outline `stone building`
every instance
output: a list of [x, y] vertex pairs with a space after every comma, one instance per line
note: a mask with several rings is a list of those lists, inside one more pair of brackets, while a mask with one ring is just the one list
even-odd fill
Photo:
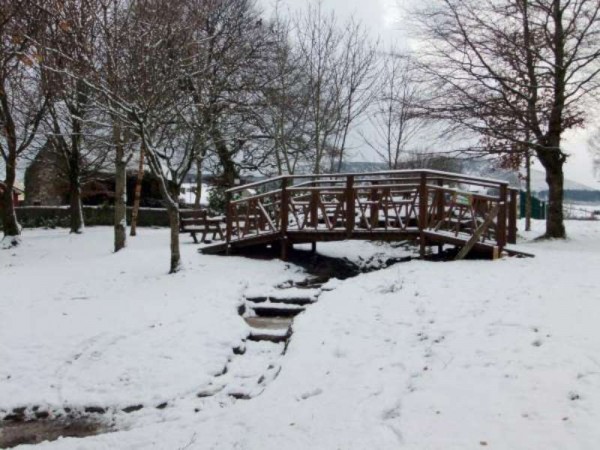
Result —
[[[66, 163], [61, 156], [50, 144], [46, 144], [38, 153], [25, 172], [25, 205], [54, 206], [69, 205], [69, 186], [67, 176]], [[103, 170], [85, 174], [82, 181], [82, 201], [84, 205], [93, 205], [114, 204], [115, 181], [114, 174], [110, 172], [110, 167]], [[141, 206], [156, 207], [162, 206], [161, 196], [158, 179], [146, 171], [142, 184]], [[132, 205], [137, 174], [135, 171], [127, 171], [127, 204]]]
[[68, 203], [68, 183], [63, 174], [66, 172], [65, 167], [65, 162], [49, 143], [46, 143], [38, 153], [35, 158], [27, 168], [25, 172], [25, 205], [32, 205], [56, 206], [63, 205]]

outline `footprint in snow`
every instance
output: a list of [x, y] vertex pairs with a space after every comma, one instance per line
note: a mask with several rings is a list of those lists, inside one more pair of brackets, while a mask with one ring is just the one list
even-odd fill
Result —
[[314, 397], [319, 395], [323, 393], [322, 389], [318, 388], [314, 389], [314, 390], [301, 394], [300, 399], [305, 400], [306, 400], [309, 398]]

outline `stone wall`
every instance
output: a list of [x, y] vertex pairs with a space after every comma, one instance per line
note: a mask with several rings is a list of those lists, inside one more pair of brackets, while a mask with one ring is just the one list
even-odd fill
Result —
[[[21, 225], [26, 228], [45, 227], [53, 228], [58, 227], [69, 227], [69, 207], [28, 206], [16, 207], [17, 216]], [[114, 208], [110, 206], [94, 207], [96, 206], [83, 206], [84, 220], [86, 226], [112, 226], [114, 223]], [[165, 227], [169, 226], [169, 219], [166, 209], [162, 208], [140, 208], [138, 219], [138, 226], [143, 227]], [[127, 208], [127, 219], [129, 224], [131, 220], [131, 214], [132, 208]]]

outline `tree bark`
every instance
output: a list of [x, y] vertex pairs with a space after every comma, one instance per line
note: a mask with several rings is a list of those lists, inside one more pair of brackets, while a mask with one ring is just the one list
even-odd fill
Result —
[[74, 182], [71, 179], [70, 186], [70, 232], [73, 233], [78, 234], [82, 233], [84, 226], [83, 210], [82, 206], [81, 195], [81, 189], [79, 181]]
[[80, 169], [79, 152], [75, 146], [69, 154], [69, 190], [70, 212], [70, 233], [79, 234], [83, 232], [84, 222], [81, 195], [81, 186]]
[[181, 268], [181, 260], [179, 240], [179, 231], [180, 227], [179, 220], [179, 206], [175, 203], [167, 206], [169, 216], [170, 228], [170, 250], [171, 252], [170, 269], [169, 273], [175, 273]]
[[[6, 166], [5, 190], [2, 197], [2, 218], [3, 232], [5, 237], [11, 236], [16, 237], [20, 235], [20, 227], [17, 219], [13, 196], [13, 190], [16, 177], [16, 157], [13, 157], [15, 153], [9, 153], [9, 157]], [[14, 246], [18, 244], [18, 240], [14, 239], [13, 242]]]
[[194, 207], [198, 210], [201, 206], [202, 183], [202, 158], [198, 158], [196, 161], [197, 170], [196, 183], [195, 198]]
[[[11, 236], [16, 237], [20, 235], [20, 228], [17, 220], [13, 196], [13, 186], [9, 186], [7, 182], [2, 197], [2, 202], [0, 205], [0, 209], [2, 213], [2, 223], [4, 235], [6, 238]], [[18, 241], [14, 241], [16, 245]]]
[[212, 139], [220, 162], [223, 169], [222, 178], [224, 186], [231, 189], [235, 184], [235, 180], [237, 177], [237, 173], [234, 162], [232, 158], [226, 143], [224, 141], [220, 131], [216, 129], [213, 124], [211, 131]]
[[531, 150], [527, 148], [526, 153], [526, 188], [525, 211], [525, 217], [526, 221], [525, 230], [527, 231], [531, 231], [532, 200], [531, 185]]
[[135, 188], [134, 197], [134, 202], [132, 212], [131, 222], [130, 229], [130, 236], [137, 236], [137, 223], [139, 212], [141, 197], [142, 184], [144, 173], [144, 148], [143, 143], [140, 147], [140, 156]]
[[549, 190], [548, 205], [546, 223], [546, 232], [544, 237], [551, 238], [566, 238], [566, 233], [564, 223], [563, 203], [564, 183], [564, 178], [563, 169], [565, 158], [561, 153], [557, 151], [558, 145], [552, 145], [549, 150], [538, 150], [538, 157], [546, 172], [546, 180]]
[[115, 197], [114, 236], [114, 251], [117, 252], [126, 246], [126, 164], [124, 156], [124, 150], [122, 145], [118, 145], [116, 152], [115, 175]]

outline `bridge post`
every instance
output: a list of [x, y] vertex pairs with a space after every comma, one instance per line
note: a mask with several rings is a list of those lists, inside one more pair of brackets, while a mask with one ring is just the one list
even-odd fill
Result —
[[370, 207], [370, 220], [371, 228], [377, 228], [379, 225], [379, 207], [377, 203], [376, 203], [379, 199], [379, 194], [377, 186], [377, 181], [373, 181], [372, 183], [375, 187], [371, 189], [369, 199], [372, 203]]
[[[311, 193], [309, 208], [310, 208], [310, 226], [316, 230], [318, 227], [318, 212], [319, 192], [314, 189]], [[313, 187], [316, 187], [318, 185], [315, 183], [313, 183]]]
[[439, 188], [436, 193], [436, 218], [436, 222], [443, 221], [445, 214], [445, 192], [443, 189], [444, 181], [441, 177], [436, 181]]
[[232, 200], [232, 196], [230, 192], [226, 192], [226, 251], [226, 255], [230, 255], [231, 245], [232, 226], [233, 218], [233, 206], [231, 202]]
[[287, 257], [289, 242], [288, 244], [287, 232], [289, 217], [289, 193], [287, 189], [288, 180], [286, 176], [282, 178], [281, 195], [281, 212], [280, 235], [281, 259], [285, 261]]
[[517, 207], [518, 209], [517, 200], [519, 191], [516, 189], [510, 189], [510, 204], [508, 214], [508, 243], [512, 244], [516, 244], [517, 240]]
[[346, 232], [349, 238], [354, 230], [355, 222], [355, 203], [354, 180], [354, 175], [348, 175], [346, 182], [345, 196], [346, 202]]
[[500, 204], [500, 209], [498, 214], [497, 225], [497, 243], [500, 250], [504, 248], [507, 242], [507, 222], [508, 200], [508, 187], [506, 183], [500, 184], [500, 196], [499, 200]]
[[420, 236], [419, 240], [420, 246], [420, 255], [424, 257], [426, 250], [425, 234], [424, 232], [426, 227], [427, 215], [428, 202], [427, 181], [427, 173], [422, 171], [420, 175], [419, 196], [419, 209], [418, 224]]

